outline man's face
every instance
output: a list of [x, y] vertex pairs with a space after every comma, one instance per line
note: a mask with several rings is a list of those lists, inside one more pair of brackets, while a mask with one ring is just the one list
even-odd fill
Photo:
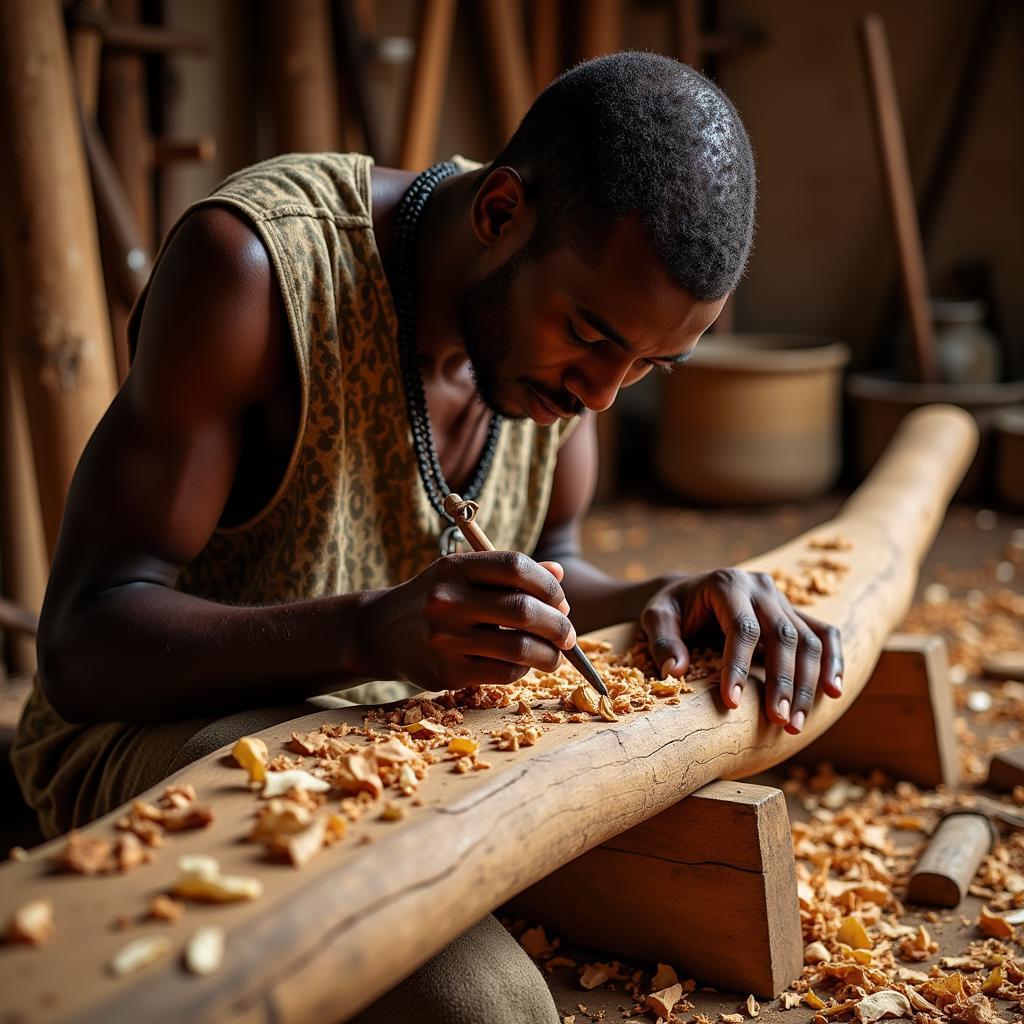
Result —
[[492, 410], [511, 418], [531, 418], [543, 425], [590, 410], [598, 412], [611, 406], [620, 388], [631, 385], [658, 366], [668, 369], [686, 358], [723, 307], [725, 299], [701, 303], [672, 283], [649, 245], [637, 217], [627, 217], [611, 230], [599, 263], [592, 268], [568, 247], [534, 259], [524, 246], [462, 294], [459, 304], [460, 325], [480, 397]]

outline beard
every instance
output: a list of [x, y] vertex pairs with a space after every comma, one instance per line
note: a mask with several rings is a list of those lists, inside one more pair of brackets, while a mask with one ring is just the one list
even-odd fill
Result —
[[524, 412], [511, 412], [502, 402], [501, 391], [511, 383], [531, 388], [542, 396], [556, 409], [563, 410], [570, 415], [582, 415], [586, 408], [579, 399], [566, 392], [553, 394], [540, 382], [524, 377], [511, 381], [502, 372], [502, 367], [512, 349], [512, 339], [507, 327], [511, 289], [521, 271], [533, 256], [529, 242], [487, 276], [469, 287], [458, 301], [458, 320], [465, 348], [470, 360], [472, 377], [478, 397], [491, 412], [512, 420], [524, 420], [529, 418]]
[[526, 419], [522, 413], [510, 413], [500, 400], [500, 392], [507, 381], [502, 377], [501, 367], [511, 351], [512, 341], [507, 326], [510, 289], [528, 258], [524, 247], [481, 280], [471, 285], [461, 296], [458, 305], [458, 320], [464, 344], [471, 363], [471, 371], [478, 397], [494, 413], [510, 419]]

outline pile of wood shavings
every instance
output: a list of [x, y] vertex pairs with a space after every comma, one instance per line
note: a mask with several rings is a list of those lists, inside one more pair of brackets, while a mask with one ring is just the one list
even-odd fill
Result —
[[[976, 1024], [1001, 1020], [995, 999], [1016, 1002], [1018, 1011], [1024, 1007], [1024, 964], [1014, 912], [1024, 907], [1024, 837], [1019, 832], [1002, 839], [985, 859], [970, 892], [989, 903], [976, 922], [977, 932], [962, 955], [942, 958], [926, 967], [939, 948], [924, 924], [912, 925], [901, 920], [907, 912], [899, 898], [927, 838], [944, 811], [973, 804], [971, 795], [919, 790], [906, 782], [886, 790], [881, 776], [861, 782], [835, 775], [826, 767], [811, 776], [797, 770], [784, 788], [801, 798], [810, 820], [792, 825], [806, 965], [802, 979], [792, 986], [816, 1012], [816, 1024], [854, 1017], [865, 1024], [878, 1018], [877, 1009], [888, 1006], [923, 1024], [951, 1021]], [[828, 1001], [816, 989], [831, 989]], [[938, 914], [928, 913], [928, 921], [942, 921]]]
[[1007, 585], [1024, 579], [1024, 531], [1016, 531], [999, 560], [992, 560], [976, 570], [938, 569], [935, 580], [923, 588], [922, 600], [913, 607], [900, 628], [904, 632], [939, 635], [945, 639], [949, 653], [950, 674], [958, 716], [956, 722], [963, 777], [969, 782], [983, 781], [991, 755], [998, 750], [1024, 740], [1024, 683], [1016, 680], [994, 681], [981, 678], [986, 659], [1003, 653], [1024, 652], [1024, 596]]
[[770, 573], [777, 587], [795, 607], [813, 605], [820, 597], [838, 593], [843, 577], [849, 572], [850, 566], [836, 557], [835, 552], [849, 552], [854, 545], [843, 537], [821, 537], [811, 539], [806, 546], [812, 552], [828, 552], [828, 554], [814, 554], [801, 560], [796, 571], [777, 569]]

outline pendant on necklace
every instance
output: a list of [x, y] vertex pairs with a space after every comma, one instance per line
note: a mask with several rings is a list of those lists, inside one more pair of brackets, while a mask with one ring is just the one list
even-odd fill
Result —
[[458, 553], [461, 544], [465, 544], [465, 539], [460, 529], [457, 525], [450, 525], [442, 531], [439, 541], [439, 554], [443, 556]]

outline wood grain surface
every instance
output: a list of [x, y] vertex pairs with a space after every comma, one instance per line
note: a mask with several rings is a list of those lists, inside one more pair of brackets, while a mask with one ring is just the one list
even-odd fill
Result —
[[[887, 638], [909, 606], [918, 569], [977, 442], [973, 420], [957, 408], [932, 407], [910, 416], [870, 478], [829, 523], [743, 566], [755, 570], [798, 569], [812, 537], [843, 536], [854, 545], [843, 557], [851, 566], [838, 593], [822, 599], [812, 611], [843, 629], [846, 668], [842, 700], [819, 700], [801, 736], [790, 736], [766, 721], [761, 710], [759, 685], [747, 685], [740, 708], [726, 712], [714, 685], [700, 684], [679, 703], [611, 722], [591, 721], [552, 728], [535, 747], [489, 755], [493, 770], [462, 775], [434, 769], [419, 789], [424, 802], [399, 823], [368, 820], [302, 870], [265, 862], [260, 848], [244, 841], [257, 801], [222, 750], [179, 773], [216, 812], [216, 821], [204, 831], [178, 834], [153, 863], [126, 875], [88, 878], [52, 875], [51, 858], [64, 842], [57, 840], [0, 869], [0, 913], [5, 915], [30, 898], [48, 896], [55, 904], [56, 934], [44, 949], [8, 946], [0, 954], [0, 1008], [10, 1020], [250, 1022], [336, 1022], [353, 1015], [489, 911], [573, 858], [665, 809], [716, 778], [744, 777], [783, 761], [830, 726], [862, 689]], [[199, 852], [216, 856], [225, 872], [260, 876], [265, 893], [254, 903], [224, 907], [191, 906], [177, 924], [141, 923], [122, 933], [111, 925], [118, 913], [142, 917], [150, 898], [173, 884], [179, 855]], [[181, 952], [194, 929], [214, 922], [227, 930], [227, 954], [220, 972], [205, 978], [192, 977], [181, 968]], [[172, 939], [174, 954], [129, 978], [116, 979], [105, 970], [111, 956], [133, 937], [160, 932]], [[260, 734], [275, 754], [293, 731], [310, 730], [325, 721], [362, 722], [360, 709], [315, 713]], [[496, 710], [466, 713], [466, 724], [483, 734], [501, 723], [508, 712]], [[117, 812], [83, 831], [110, 836]], [[624, 625], [604, 634], [621, 645], [632, 637], [634, 626]]]

